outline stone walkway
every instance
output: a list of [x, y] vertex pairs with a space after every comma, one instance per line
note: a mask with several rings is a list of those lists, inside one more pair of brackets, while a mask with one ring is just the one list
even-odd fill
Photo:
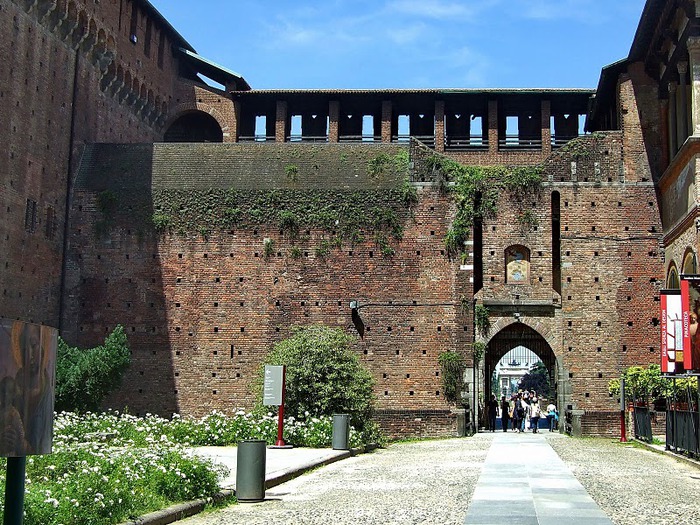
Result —
[[541, 435], [526, 433], [508, 433], [496, 432], [487, 456], [467, 513], [465, 524], [482, 525], [508, 524], [513, 525], [612, 525], [611, 521], [593, 500], [552, 448]]

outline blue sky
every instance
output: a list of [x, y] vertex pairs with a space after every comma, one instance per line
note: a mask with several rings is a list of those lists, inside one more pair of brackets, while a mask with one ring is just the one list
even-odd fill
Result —
[[153, 4], [202, 56], [239, 73], [256, 89], [502, 88], [516, 87], [595, 88], [601, 68], [627, 56], [644, 4], [644, 0], [351, 0], [199, 0], [195, 2], [179, 0], [151, 0]]

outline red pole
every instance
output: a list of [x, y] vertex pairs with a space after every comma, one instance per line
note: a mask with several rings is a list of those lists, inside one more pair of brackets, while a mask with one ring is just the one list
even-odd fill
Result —
[[275, 446], [285, 447], [285, 443], [283, 439], [283, 430], [284, 408], [285, 397], [286, 393], [285, 380], [286, 370], [286, 366], [283, 367], [282, 384], [282, 397], [281, 404], [278, 409], [278, 429], [277, 440]]
[[625, 411], [621, 409], [621, 435], [620, 442], [627, 442], [626, 433], [626, 420]]
[[627, 442], [626, 434], [626, 430], [625, 397], [625, 380], [624, 375], [620, 380], [620, 411], [621, 435], [620, 442], [624, 443]]

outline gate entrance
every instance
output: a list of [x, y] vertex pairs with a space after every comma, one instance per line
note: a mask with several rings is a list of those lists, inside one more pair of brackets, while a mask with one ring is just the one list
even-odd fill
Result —
[[[557, 405], [557, 368], [556, 357], [550, 345], [543, 336], [526, 324], [519, 322], [515, 322], [505, 327], [492, 337], [486, 347], [484, 356], [483, 373], [480, 389], [483, 401], [482, 407], [486, 407], [492, 393], [495, 393], [499, 402], [502, 394], [500, 386], [494, 391], [493, 377], [498, 363], [507, 353], [516, 348], [523, 347], [536, 355], [546, 368], [547, 374], [552, 391], [547, 398], [547, 402], [554, 401]], [[482, 417], [482, 425], [488, 422]], [[482, 413], [487, 418], [485, 409]], [[538, 397], [543, 393], [538, 392]]]

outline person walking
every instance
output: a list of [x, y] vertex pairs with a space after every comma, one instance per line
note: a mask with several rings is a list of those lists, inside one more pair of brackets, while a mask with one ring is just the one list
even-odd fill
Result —
[[533, 434], [538, 432], [538, 428], [541, 411], [537, 397], [533, 397], [535, 398], [531, 398], [530, 411], [531, 409], [531, 422], [533, 430]]
[[510, 407], [505, 395], [501, 396], [501, 414], [502, 426], [503, 432], [507, 432], [509, 420], [509, 415]]
[[558, 412], [554, 403], [550, 403], [546, 408], [547, 413], [546, 416], [547, 418], [549, 431], [552, 432], [557, 428], [558, 424]]
[[498, 402], [495, 394], [491, 394], [491, 398], [488, 403], [489, 430], [492, 432], [495, 432], [498, 407]]

